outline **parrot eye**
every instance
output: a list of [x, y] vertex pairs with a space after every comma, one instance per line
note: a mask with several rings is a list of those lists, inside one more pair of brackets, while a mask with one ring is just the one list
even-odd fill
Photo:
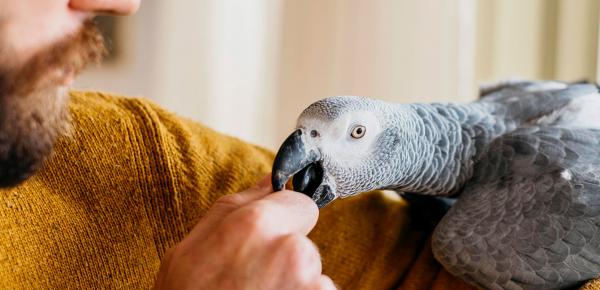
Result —
[[351, 135], [353, 138], [358, 139], [362, 138], [364, 136], [366, 132], [366, 128], [363, 126], [361, 125], [355, 126], [351, 133]]
[[318, 131], [314, 130], [311, 130], [310, 135], [311, 137], [315, 138], [319, 136], [319, 135]]

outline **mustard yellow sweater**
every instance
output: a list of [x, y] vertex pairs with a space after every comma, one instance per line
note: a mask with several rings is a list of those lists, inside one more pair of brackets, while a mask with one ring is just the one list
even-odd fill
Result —
[[[0, 192], [0, 289], [67, 288], [90, 289], [110, 288], [129, 289], [151, 288], [165, 251], [182, 239], [219, 196], [245, 189], [270, 170], [273, 154], [268, 151], [213, 131], [201, 125], [178, 117], [145, 100], [118, 97], [94, 92], [73, 92], [70, 106], [74, 129], [71, 135], [60, 139], [53, 154], [37, 174], [18, 187]], [[428, 241], [429, 233], [413, 226], [407, 213], [407, 205], [398, 198], [380, 193], [371, 193], [339, 201], [322, 210], [319, 223], [310, 236], [320, 249], [324, 263], [324, 271], [343, 289], [471, 289], [466, 285], [446, 272], [433, 260]]]

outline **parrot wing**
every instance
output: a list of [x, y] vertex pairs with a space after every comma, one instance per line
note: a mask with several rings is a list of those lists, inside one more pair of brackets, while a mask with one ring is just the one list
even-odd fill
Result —
[[479, 90], [479, 98], [482, 99], [500, 91], [505, 90], [509, 90], [523, 92], [530, 92], [546, 90], [563, 89], [569, 85], [567, 83], [556, 81], [541, 81], [521, 79], [509, 79], [507, 80], [503, 80], [498, 82], [494, 82], [480, 85]]
[[554, 289], [576, 286], [586, 280], [600, 276], [600, 129], [574, 129], [536, 126], [520, 129], [498, 138], [491, 143], [476, 165], [473, 178], [467, 183], [458, 200], [436, 227], [432, 243], [435, 256], [451, 273], [485, 289]]
[[584, 103], [589, 103], [590, 99], [583, 99], [584, 97], [598, 94], [598, 87], [593, 84], [568, 84], [552, 81], [524, 81], [520, 82], [511, 82], [501, 83], [496, 86], [481, 90], [481, 99], [475, 103], [482, 103], [495, 104], [504, 109], [494, 114], [504, 115], [507, 121], [511, 121], [516, 123], [518, 127], [526, 123], [535, 124], [538, 119], [548, 116], [549, 114], [558, 113], [563, 109], [580, 99]]

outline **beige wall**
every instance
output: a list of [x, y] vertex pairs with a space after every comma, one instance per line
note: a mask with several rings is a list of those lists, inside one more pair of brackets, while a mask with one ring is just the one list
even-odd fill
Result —
[[79, 87], [103, 89], [146, 96], [183, 115], [193, 118], [219, 130], [274, 149], [291, 130], [300, 111], [314, 100], [333, 95], [361, 95], [401, 102], [466, 101], [476, 98], [476, 83], [510, 77], [581, 79], [596, 77], [599, 0], [273, 0], [175, 0], [171, 1], [145, 0], [139, 15], [122, 20], [124, 31], [118, 41], [124, 45], [125, 54], [121, 61], [87, 73], [78, 82]]
[[301, 110], [314, 101], [327, 96], [340, 95], [360, 95], [402, 102], [425, 102], [447, 100], [468, 100], [472, 95], [473, 81], [471, 60], [463, 52], [473, 51], [472, 35], [465, 34], [458, 17], [464, 7], [460, 0], [416, 1], [372, 1], [352, 0], [324, 1], [287, 1], [283, 8], [281, 62], [279, 70], [278, 117], [282, 122], [277, 131], [279, 141], [289, 132]]

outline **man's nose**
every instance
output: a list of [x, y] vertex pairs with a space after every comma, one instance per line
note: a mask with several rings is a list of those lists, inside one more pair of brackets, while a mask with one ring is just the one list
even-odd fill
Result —
[[126, 15], [134, 13], [139, 7], [141, 0], [70, 0], [69, 5], [71, 9], [78, 10], [86, 12], [95, 13], [105, 13], [121, 15]]

